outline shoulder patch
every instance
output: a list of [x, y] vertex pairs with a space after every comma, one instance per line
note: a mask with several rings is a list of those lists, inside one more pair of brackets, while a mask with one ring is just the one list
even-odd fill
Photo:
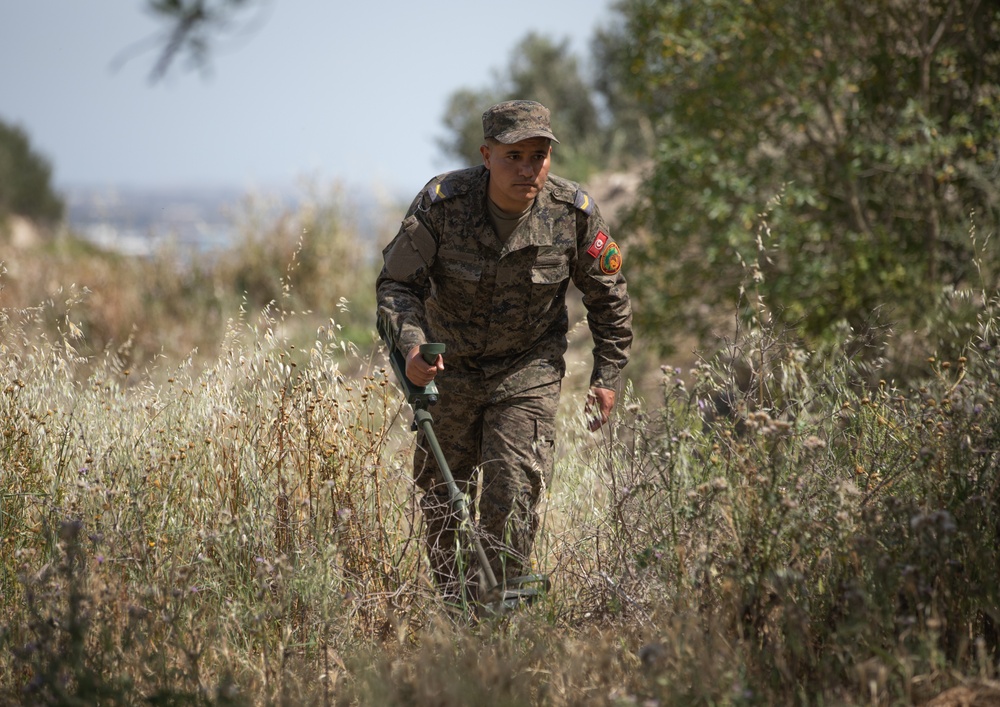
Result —
[[622, 257], [620, 249], [615, 241], [611, 241], [606, 246], [600, 256], [600, 268], [603, 273], [609, 275], [615, 275], [620, 271], [622, 264]]
[[447, 181], [439, 181], [431, 184], [427, 189], [426, 194], [430, 202], [433, 203], [447, 199], [455, 195], [454, 190], [449, 188]]
[[598, 257], [609, 241], [609, 236], [600, 229], [595, 236], [593, 241], [586, 251], [588, 255], [594, 258]]
[[483, 182], [483, 176], [486, 172], [485, 167], [479, 167], [453, 171], [437, 176], [428, 183], [423, 193], [425, 204], [429, 205], [468, 193], [476, 188], [478, 184]]
[[588, 215], [590, 215], [593, 209], [593, 202], [588, 194], [581, 189], [578, 189], [574, 198], [574, 206]]

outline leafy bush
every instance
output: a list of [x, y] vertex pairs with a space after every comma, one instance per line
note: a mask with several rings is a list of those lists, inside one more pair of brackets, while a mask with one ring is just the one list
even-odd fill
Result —
[[51, 185], [51, 167], [46, 159], [32, 149], [28, 136], [23, 129], [0, 121], [0, 226], [7, 214], [16, 214], [47, 223], [56, 223], [62, 216], [64, 206], [62, 200]]
[[636, 224], [648, 230], [632, 271], [647, 306], [640, 314], [653, 338], [669, 330], [704, 330], [706, 305], [732, 303], [742, 278], [741, 262], [754, 260], [756, 245], [752, 237], [761, 203], [781, 197], [769, 220], [784, 246], [760, 266], [768, 277], [763, 288], [775, 316], [818, 341], [841, 319], [862, 330], [875, 308], [886, 308], [902, 330], [918, 327], [940, 284], [967, 287], [973, 254], [965, 237], [971, 213], [985, 235], [997, 229], [1000, 206], [994, 186], [1000, 117], [1000, 55], [994, 50], [1000, 37], [1000, 20], [994, 8], [974, 0], [932, 0], [919, 6], [880, 0], [868, 3], [712, 1], [697, 3], [626, 1], [618, 6], [624, 21], [608, 43], [619, 50], [623, 79], [655, 120], [656, 144]]

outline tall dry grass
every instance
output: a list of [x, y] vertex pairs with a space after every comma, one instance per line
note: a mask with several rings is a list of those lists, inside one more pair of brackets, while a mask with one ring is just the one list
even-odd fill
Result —
[[[236, 297], [210, 352], [163, 352], [139, 367], [128, 346], [92, 342], [70, 289], [36, 307], [4, 307], [0, 313], [0, 627], [0, 702], [30, 704], [432, 704], [436, 705], [919, 704], [955, 686], [994, 695], [1000, 635], [998, 433], [997, 296], [986, 283], [943, 298], [934, 335], [948, 339], [947, 358], [935, 356], [912, 381], [885, 377], [893, 344], [886, 332], [846, 332], [823, 349], [807, 349], [792, 331], [777, 331], [750, 283], [733, 331], [716, 352], [686, 371], [664, 366], [655, 392], [626, 389], [613, 425], [595, 436], [585, 431], [580, 388], [570, 379], [560, 417], [559, 463], [547, 497], [534, 562], [554, 580], [545, 600], [500, 620], [457, 614], [441, 604], [428, 580], [408, 463], [413, 443], [409, 414], [383, 365], [383, 359], [353, 300], [318, 325], [309, 298], [339, 301], [328, 267], [339, 267], [336, 229], [309, 245], [296, 226], [281, 226], [289, 251], [269, 251], [278, 238], [260, 239], [256, 256], [274, 288], [269, 295]], [[226, 279], [248, 269], [218, 261]], [[353, 286], [371, 288], [359, 266]]]

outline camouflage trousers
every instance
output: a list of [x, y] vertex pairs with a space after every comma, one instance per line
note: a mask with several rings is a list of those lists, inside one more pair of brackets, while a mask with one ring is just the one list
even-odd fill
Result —
[[[530, 554], [539, 523], [536, 509], [544, 487], [551, 481], [554, 458], [555, 420], [561, 385], [558, 380], [497, 401], [481, 384], [462, 376], [447, 376], [443, 371], [437, 380], [441, 392], [440, 401], [430, 409], [434, 420], [433, 428], [446, 461], [460, 489], [470, 498], [470, 513], [479, 520], [479, 536], [498, 582], [530, 573]], [[420, 502], [426, 529], [425, 539], [434, 580], [445, 597], [458, 598], [463, 588], [475, 586], [469, 581], [477, 572], [475, 556], [459, 529], [459, 524], [433, 454], [422, 433], [418, 438], [414, 462], [415, 481], [424, 492]]]

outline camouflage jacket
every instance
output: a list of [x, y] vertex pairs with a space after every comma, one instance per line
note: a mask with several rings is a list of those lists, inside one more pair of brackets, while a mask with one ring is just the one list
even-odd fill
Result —
[[621, 269], [621, 254], [597, 208], [575, 183], [550, 175], [527, 220], [519, 225], [506, 243], [501, 243], [487, 211], [488, 170], [482, 166], [444, 174], [430, 181], [412, 203], [395, 238], [383, 249], [384, 265], [376, 284], [379, 313], [403, 354], [427, 340], [446, 343], [446, 369], [473, 372], [500, 379], [502, 391], [511, 394], [561, 378], [566, 371], [563, 356], [567, 347], [568, 316], [565, 299], [570, 279], [582, 293], [595, 346], [591, 385], [615, 389], [628, 358], [632, 339], [631, 306]]

